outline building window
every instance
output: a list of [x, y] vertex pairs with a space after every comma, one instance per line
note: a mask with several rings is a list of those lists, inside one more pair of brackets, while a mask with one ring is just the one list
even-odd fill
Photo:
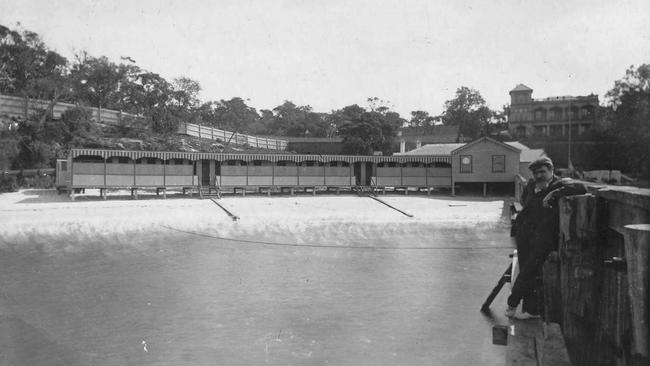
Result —
[[470, 155], [460, 155], [460, 173], [472, 173], [472, 156]]
[[505, 172], [505, 155], [493, 155], [492, 158], [492, 172], [497, 173], [501, 173]]
[[516, 128], [516, 132], [517, 136], [521, 137], [525, 137], [526, 135], [526, 128], [523, 126], [519, 126]]
[[560, 121], [562, 118], [562, 109], [557, 107], [552, 109], [551, 110], [551, 116], [550, 120], [553, 121]]
[[552, 136], [561, 136], [562, 134], [562, 126], [560, 125], [551, 125], [550, 128], [549, 134]]

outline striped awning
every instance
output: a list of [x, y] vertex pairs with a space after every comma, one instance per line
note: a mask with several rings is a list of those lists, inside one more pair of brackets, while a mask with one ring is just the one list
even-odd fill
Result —
[[342, 162], [353, 163], [357, 162], [384, 163], [388, 162], [401, 163], [416, 162], [428, 164], [429, 163], [444, 163], [451, 164], [451, 155], [399, 156], [388, 156], [338, 155], [300, 154], [261, 154], [239, 153], [220, 153], [144, 151], [113, 150], [101, 149], [72, 149], [70, 153], [72, 158], [76, 158], [82, 156], [91, 156], [100, 157], [106, 159], [112, 157], [127, 157], [134, 160], [142, 158], [154, 158], [164, 160], [174, 159], [201, 160], [214, 160], [223, 162], [233, 160], [241, 160], [246, 162], [259, 161], [269, 161], [275, 163], [281, 161], [290, 161], [298, 163], [308, 161], [314, 161], [326, 163], [331, 162]]

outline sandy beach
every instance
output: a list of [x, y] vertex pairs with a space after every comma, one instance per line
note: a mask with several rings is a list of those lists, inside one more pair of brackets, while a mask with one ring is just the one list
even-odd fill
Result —
[[[483, 316], [478, 309], [499, 276], [511, 250], [503, 200], [442, 197], [385, 195], [379, 198], [414, 217], [407, 216], [370, 198], [347, 194], [337, 195], [227, 196], [217, 202], [240, 219], [235, 221], [211, 200], [173, 196], [165, 200], [145, 195], [138, 200], [113, 195], [105, 202], [92, 190], [72, 203], [68, 197], [44, 190], [24, 190], [0, 195], [0, 357], [16, 364], [45, 365], [164, 365], [168, 364], [289, 365], [498, 364], [504, 361], [504, 349], [491, 344], [491, 325], [502, 320]], [[495, 312], [502, 312], [503, 295], [495, 301]]]
[[[386, 244], [376, 242], [383, 230], [394, 234], [417, 235], [422, 228], [434, 224], [444, 230], [465, 227], [481, 227], [488, 229], [501, 223], [503, 200], [489, 200], [485, 201], [390, 195], [380, 197], [383, 201], [414, 216], [409, 217], [373, 200], [354, 195], [300, 196], [228, 196], [217, 202], [240, 219], [235, 221], [222, 209], [211, 200], [177, 196], [164, 200], [152, 195], [140, 195], [138, 200], [128, 199], [128, 191], [116, 192], [106, 201], [99, 199], [95, 190], [89, 190], [72, 202], [66, 195], [58, 195], [53, 190], [23, 190], [19, 192], [0, 195], [0, 246], [29, 245], [49, 246], [54, 242], [69, 240], [74, 243], [111, 241], [118, 237], [120, 241], [134, 235], [179, 230], [230, 238], [270, 240], [277, 239], [299, 244], [325, 240], [342, 245], [362, 244], [370, 235], [375, 245]], [[53, 250], [74, 251], [82, 248], [70, 246]], [[425, 245], [414, 241], [413, 246]]]

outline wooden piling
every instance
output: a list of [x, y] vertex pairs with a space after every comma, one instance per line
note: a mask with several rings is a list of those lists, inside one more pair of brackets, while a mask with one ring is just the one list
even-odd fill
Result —
[[543, 266], [543, 289], [544, 311], [544, 321], [547, 322], [560, 323], [562, 319], [562, 299], [560, 273], [560, 263], [558, 251], [553, 251], [547, 258]]
[[650, 304], [648, 298], [650, 291], [649, 284], [650, 286], [650, 224], [624, 225], [625, 258], [627, 263], [628, 287], [632, 325], [632, 337], [631, 354], [642, 364], [650, 364], [650, 354], [649, 349], [650, 345], [649, 332], [650, 323], [649, 308]]
[[[552, 276], [548, 277], [549, 282], [544, 284], [544, 288], [551, 296], [559, 294], [561, 295], [561, 324], [567, 344], [580, 365], [593, 365], [596, 359], [597, 350], [594, 343], [589, 339], [596, 325], [585, 320], [598, 311], [598, 279], [596, 274], [600, 264], [599, 248], [596, 244], [598, 231], [596, 216], [596, 198], [591, 195], [583, 195], [563, 198], [560, 202], [560, 229], [558, 253], [560, 271], [559, 275], [560, 291], [554, 289]], [[556, 299], [552, 298], [548, 300], [556, 303]], [[560, 314], [548, 314], [553, 317]], [[555, 306], [551, 311], [557, 311]]]

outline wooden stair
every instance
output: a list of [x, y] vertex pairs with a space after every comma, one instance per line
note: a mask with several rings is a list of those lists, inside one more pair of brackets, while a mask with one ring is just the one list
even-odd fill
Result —
[[214, 197], [219, 198], [221, 198], [221, 191], [219, 187], [215, 186], [199, 186], [198, 188], [198, 192], [199, 196], [201, 199]]

